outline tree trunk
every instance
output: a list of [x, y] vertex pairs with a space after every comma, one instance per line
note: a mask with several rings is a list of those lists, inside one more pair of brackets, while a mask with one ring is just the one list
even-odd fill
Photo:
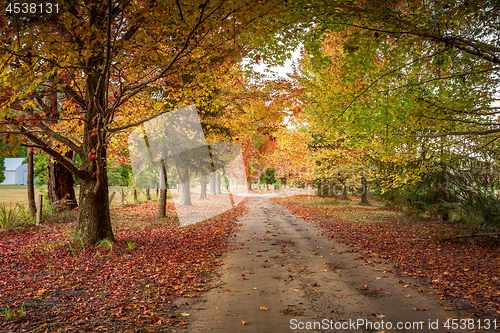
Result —
[[342, 190], [341, 199], [342, 200], [349, 200], [348, 193], [348, 186], [343, 186]]
[[[74, 183], [73, 176], [67, 169], [57, 162], [52, 161], [51, 156], [48, 156], [47, 167], [47, 185], [49, 201], [51, 205], [61, 209], [73, 209], [78, 206], [74, 190]], [[57, 96], [55, 86], [54, 77], [50, 76], [47, 81], [47, 86], [51, 88], [50, 92], [47, 96], [47, 103], [48, 108], [45, 110], [49, 123], [56, 123], [59, 117], [58, 109]], [[74, 160], [73, 151], [68, 151], [64, 156]]]
[[261, 181], [259, 176], [258, 181], [258, 185], [257, 189], [260, 190], [261, 190]]
[[163, 189], [160, 189], [159, 198], [159, 203], [158, 216], [161, 217], [165, 217], [166, 215], [166, 211], [167, 195], [167, 191], [169, 190], [161, 188]]
[[29, 210], [31, 215], [34, 216], [36, 215], [36, 205], [35, 201], [34, 184], [34, 175], [33, 156], [33, 152], [31, 148], [28, 148], [27, 152], [28, 172], [27, 186], [28, 194], [28, 202]]
[[200, 199], [202, 200], [207, 199], [207, 193], [206, 195], [207, 186], [206, 179], [207, 179], [206, 175], [203, 175], [200, 179], [201, 190], [200, 191]]
[[362, 191], [361, 200], [360, 205], [370, 206], [371, 205], [368, 200], [367, 197], [368, 190], [367, 186], [367, 182], [366, 177], [363, 176], [361, 179]]
[[210, 175], [209, 190], [210, 188], [210, 195], [215, 196], [216, 194], [216, 179], [215, 172], [212, 172]]
[[114, 240], [113, 230], [111, 226], [109, 210], [109, 196], [106, 176], [104, 173], [105, 181], [96, 193], [94, 191], [97, 181], [95, 178], [85, 179], [81, 179], [79, 201], [78, 220], [77, 231], [82, 238], [82, 241], [87, 244], [95, 244], [99, 241], [106, 238]]
[[166, 215], [166, 210], [167, 198], [168, 188], [167, 184], [168, 184], [165, 166], [164, 160], [162, 158], [161, 162], [160, 171], [160, 179], [159, 177], [160, 186], [159, 184], [160, 190], [159, 201], [158, 216], [161, 217], [165, 217]]
[[221, 171], [217, 170], [215, 172], [215, 178], [216, 194], [221, 194], [221, 177], [220, 172]]
[[186, 165], [181, 165], [183, 166], [176, 165], [180, 180], [180, 204], [186, 206], [190, 206], [192, 205], [191, 201], [190, 188], [189, 170]]
[[[74, 190], [74, 182], [72, 174], [64, 167], [62, 165], [51, 160], [51, 156], [48, 156], [47, 167], [47, 185], [49, 200], [51, 205], [64, 209], [66, 208], [71, 209], [78, 207]], [[70, 151], [64, 155], [69, 158], [72, 158], [74, 152]]]
[[247, 181], [247, 188], [248, 190], [252, 190], [252, 185], [251, 181]]

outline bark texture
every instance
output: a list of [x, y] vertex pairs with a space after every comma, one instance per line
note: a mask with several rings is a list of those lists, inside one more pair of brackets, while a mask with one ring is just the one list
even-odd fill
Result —
[[[48, 156], [47, 167], [47, 185], [49, 200], [51, 205], [63, 209], [73, 209], [77, 207], [76, 198], [74, 188], [74, 182], [72, 174], [63, 166], [56, 162], [52, 161], [52, 157]], [[71, 158], [74, 152], [69, 152], [64, 155], [69, 158]]]
[[371, 205], [367, 198], [368, 190], [366, 177], [362, 177], [361, 179], [362, 191], [364, 192], [362, 192], [360, 205], [370, 206]]
[[31, 148], [28, 148], [27, 154], [28, 174], [27, 184], [28, 196], [28, 202], [29, 210], [31, 215], [34, 216], [36, 215], [36, 205], [35, 201], [34, 182], [34, 173], [33, 156], [33, 152]]
[[210, 175], [210, 180], [209, 185], [210, 191], [210, 195], [215, 196], [216, 196], [216, 179], [215, 172], [212, 172]]
[[160, 189], [159, 198], [159, 205], [158, 216], [161, 217], [165, 217], [166, 215], [167, 194], [167, 189]]
[[160, 179], [159, 177], [160, 185], [159, 204], [158, 212], [158, 216], [161, 217], [165, 217], [166, 215], [166, 210], [167, 198], [168, 188], [167, 184], [168, 184], [165, 165], [163, 158], [161, 161], [160, 172]]
[[200, 191], [200, 199], [207, 199], [207, 185], [206, 181], [207, 179], [206, 175], [203, 175], [200, 179], [201, 190]]
[[82, 238], [83, 241], [88, 244], [94, 244], [103, 239], [107, 238], [114, 241], [114, 237], [111, 225], [109, 210], [109, 194], [107, 186], [99, 186], [97, 192], [95, 189], [98, 181], [94, 178], [81, 180], [79, 200], [78, 221], [77, 231]]
[[220, 172], [221, 171], [217, 170], [215, 172], [215, 178], [216, 194], [221, 194], [221, 177]]

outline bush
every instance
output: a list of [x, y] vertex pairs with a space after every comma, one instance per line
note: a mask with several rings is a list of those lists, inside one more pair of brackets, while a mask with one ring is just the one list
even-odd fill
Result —
[[33, 217], [31, 217], [27, 209], [23, 206], [17, 204], [13, 207], [10, 207], [3, 203], [0, 203], [0, 229], [6, 230], [8, 231], [24, 229], [28, 225], [34, 224], [35, 221]]
[[450, 222], [455, 222], [465, 226], [481, 229], [498, 229], [500, 225], [500, 199], [498, 190], [500, 186], [500, 175], [494, 164], [471, 158], [467, 158], [450, 163], [436, 163], [428, 172], [420, 174], [420, 181], [410, 185], [405, 185], [394, 188], [379, 186], [376, 192], [380, 197], [404, 208], [411, 215], [421, 215], [426, 213]]

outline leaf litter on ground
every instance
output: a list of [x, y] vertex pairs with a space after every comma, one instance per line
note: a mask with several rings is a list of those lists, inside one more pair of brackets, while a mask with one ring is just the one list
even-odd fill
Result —
[[315, 196], [293, 196], [290, 197], [271, 199], [284, 206], [292, 213], [318, 225], [327, 237], [334, 238], [344, 245], [344, 249], [336, 252], [341, 253], [357, 253], [357, 258], [366, 262], [370, 260], [377, 263], [391, 263], [396, 265], [400, 274], [430, 282], [440, 298], [460, 299], [474, 306], [500, 313], [500, 248], [490, 243], [473, 244], [444, 241], [432, 233], [436, 230], [446, 230], [450, 227], [434, 220], [425, 224], [404, 220], [399, 213], [386, 208], [332, 205], [326, 204], [329, 200]]
[[[187, 326], [184, 315], [176, 314], [175, 310], [205, 291], [206, 274], [223, 264], [217, 256], [227, 249], [228, 238], [237, 228], [236, 218], [244, 214], [246, 210], [243, 205], [203, 222], [179, 228], [173, 205], [168, 205], [166, 218], [157, 218], [157, 203], [151, 202], [124, 206], [111, 211], [116, 240], [111, 246], [83, 246], [72, 239], [76, 219], [69, 223], [49, 223], [27, 229], [22, 232], [0, 233], [0, 330], [44, 332], [49, 329], [54, 332], [74, 332], [98, 330], [117, 331], [143, 329], [153, 332], [167, 326]], [[25, 315], [12, 316], [7, 320], [2, 317], [3, 309], [9, 308], [19, 315], [22, 306]]]

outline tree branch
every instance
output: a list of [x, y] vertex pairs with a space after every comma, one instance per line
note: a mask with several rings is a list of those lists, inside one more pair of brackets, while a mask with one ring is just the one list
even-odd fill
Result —
[[474, 135], [485, 135], [497, 133], [500, 133], [500, 128], [496, 128], [498, 129], [494, 129], [482, 131], [461, 131], [449, 132], [440, 134], [430, 135], [410, 135], [415, 137], [434, 138], [443, 137], [457, 135], [455, 136]]
[[81, 179], [85, 179], [87, 175], [86, 173], [79, 169], [74, 165], [72, 160], [62, 155], [49, 146], [47, 143], [42, 140], [22, 126], [19, 126], [19, 133], [27, 138], [39, 148], [51, 156], [59, 163], [62, 165], [75, 176]]

